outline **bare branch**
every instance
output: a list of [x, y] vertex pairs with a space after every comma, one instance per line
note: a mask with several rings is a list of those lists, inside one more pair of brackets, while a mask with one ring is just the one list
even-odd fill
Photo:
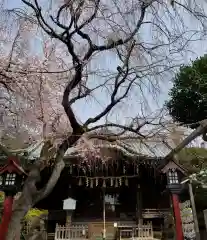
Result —
[[34, 5], [31, 3], [25, 0], [22, 0], [23, 4], [24, 3], [31, 8], [32, 8], [35, 14], [39, 24], [41, 27], [46, 33], [52, 37], [56, 38], [60, 40], [65, 43], [67, 42], [61, 37], [61, 33], [60, 35], [56, 33], [54, 29], [47, 23], [42, 15], [42, 12], [37, 0], [33, 1], [35, 2], [35, 5]]
[[0, 144], [0, 151], [2, 152], [7, 156], [12, 156], [13, 155], [4, 145]]
[[[84, 127], [87, 127], [89, 124], [94, 123], [98, 121], [103, 117], [109, 112], [110, 112], [112, 108], [120, 102], [121, 102], [122, 99], [126, 98], [133, 84], [137, 78], [136, 75], [134, 78], [128, 80], [127, 77], [128, 79], [129, 67], [129, 59], [131, 55], [131, 53], [135, 45], [135, 42], [133, 41], [127, 53], [127, 55], [123, 64], [122, 68], [120, 67], [117, 68], [117, 75], [115, 79], [114, 87], [113, 91], [111, 95], [111, 101], [105, 108], [102, 112], [95, 117], [94, 118], [90, 118], [84, 123]], [[121, 85], [127, 81], [127, 80], [129, 81], [128, 85], [125, 90], [123, 94], [121, 96], [117, 96], [118, 93], [120, 88], [123, 86]]]
[[[89, 132], [97, 130], [103, 128], [110, 127], [114, 127], [118, 129], [121, 129], [128, 132], [134, 133], [138, 135], [140, 136], [138, 137], [145, 138], [145, 135], [142, 134], [138, 131], [146, 124], [148, 124], [148, 121], [145, 122], [145, 123], [135, 128], [132, 126], [127, 126], [114, 123], [106, 123], [102, 125], [97, 125], [93, 127], [87, 129], [87, 132]], [[124, 133], [126, 132], [122, 132], [122, 134]]]
[[81, 64], [75, 67], [75, 71], [76, 71], [74, 76], [71, 82], [68, 83], [65, 89], [63, 96], [62, 104], [70, 122], [71, 126], [75, 132], [76, 129], [80, 130], [81, 126], [80, 125], [77, 121], [72, 109], [71, 104], [69, 102], [69, 96], [71, 92], [78, 84], [81, 81], [82, 77], [82, 66]]
[[132, 33], [130, 34], [129, 35], [126, 39], [123, 40], [121, 39], [115, 42], [110, 43], [112, 44], [104, 45], [100, 46], [94, 45], [93, 50], [94, 51], [102, 51], [111, 49], [117, 47], [117, 46], [125, 44], [132, 40], [135, 35], [136, 35], [140, 28], [143, 22], [145, 16], [146, 10], [149, 5], [145, 3], [143, 3], [141, 7], [141, 13], [138, 21], [137, 22], [136, 26]]

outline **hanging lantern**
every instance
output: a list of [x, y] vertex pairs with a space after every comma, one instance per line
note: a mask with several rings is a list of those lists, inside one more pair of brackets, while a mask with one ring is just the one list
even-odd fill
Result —
[[98, 186], [98, 178], [96, 178], [96, 186]]
[[128, 179], [126, 177], [125, 182], [125, 186], [128, 186]]
[[110, 181], [110, 185], [112, 188], [113, 184], [113, 178], [111, 178]]
[[118, 179], [116, 177], [115, 182], [115, 187], [118, 187]]
[[104, 178], [103, 182], [103, 186], [105, 189], [106, 185], [106, 182]]
[[81, 186], [82, 184], [82, 179], [80, 177], [79, 180], [78, 185]]
[[93, 179], [91, 179], [90, 182], [90, 188], [93, 188]]

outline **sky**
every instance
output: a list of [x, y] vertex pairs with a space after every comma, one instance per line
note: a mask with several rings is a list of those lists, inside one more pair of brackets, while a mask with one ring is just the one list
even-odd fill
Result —
[[[105, 93], [101, 92], [97, 92], [98, 102], [93, 100], [89, 102], [80, 102], [75, 105], [74, 109], [80, 121], [83, 122], [90, 117], [96, 115], [100, 111], [106, 103], [107, 99]], [[140, 112], [140, 107], [137, 98], [135, 103], [134, 99], [139, 97], [139, 93], [132, 92], [133, 96], [130, 98], [126, 104], [122, 104], [117, 111], [113, 116], [112, 119], [117, 122], [125, 122], [127, 117], [133, 117], [139, 110]], [[162, 106], [164, 102], [168, 99], [168, 91], [172, 85], [171, 80], [173, 76], [168, 75], [160, 84], [160, 91], [157, 98], [155, 100], [152, 95], [146, 92], [147, 101], [152, 111], [154, 111]], [[196, 57], [201, 56], [206, 53], [207, 47], [206, 41], [199, 41], [191, 42], [190, 48], [192, 52], [188, 52], [184, 54], [182, 59], [182, 63], [187, 64], [191, 60], [195, 59]], [[100, 55], [95, 59], [93, 67], [108, 69], [108, 70], [113, 71], [116, 69], [119, 62], [114, 53], [110, 52], [104, 56]], [[20, 0], [7, 0], [7, 8], [19, 8], [23, 6]], [[197, 23], [186, 15], [186, 17], [184, 17], [186, 24], [189, 29], [196, 29], [196, 25]], [[147, 39], [151, 38], [150, 34], [147, 29], [141, 32], [142, 38]], [[36, 48], [38, 52], [38, 43]]]

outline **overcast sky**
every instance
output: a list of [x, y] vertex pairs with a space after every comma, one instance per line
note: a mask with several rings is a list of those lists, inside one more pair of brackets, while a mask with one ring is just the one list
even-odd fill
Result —
[[[98, 99], [98, 103], [96, 100], [89, 102], [79, 102], [75, 107], [75, 111], [79, 117], [80, 120], [83, 121], [90, 117], [94, 115], [101, 110], [106, 103], [106, 99], [104, 93], [99, 92], [97, 93]], [[155, 100], [150, 93], [148, 95], [146, 90], [146, 95], [148, 103], [153, 112], [156, 109], [161, 107], [168, 96], [168, 91], [171, 86], [171, 78], [174, 76], [168, 76], [160, 85], [160, 92]], [[139, 93], [134, 93], [133, 92], [133, 96], [126, 104], [121, 106], [121, 110], [117, 111], [117, 113], [113, 117], [115, 121], [119, 121], [123, 116], [123, 110], [124, 112], [124, 117], [130, 117], [136, 114], [137, 111], [140, 111], [140, 107], [136, 98], [135, 102], [136, 94], [139, 98]], [[107, 55], [99, 55], [94, 62], [94, 67], [100, 68], [104, 69], [115, 70], [118, 64], [118, 60], [116, 58], [114, 53], [107, 53]], [[191, 60], [206, 53], [207, 47], [206, 41], [202, 40], [204, 41], [199, 41], [191, 42], [191, 47], [192, 53], [188, 52], [183, 55], [182, 62], [186, 64]], [[197, 24], [193, 19], [186, 15], [185, 20], [186, 24], [189, 29], [196, 29]], [[8, 8], [13, 8], [22, 7], [23, 5], [20, 0], [8, 0]], [[146, 39], [151, 38], [146, 27], [146, 31], [141, 34]]]

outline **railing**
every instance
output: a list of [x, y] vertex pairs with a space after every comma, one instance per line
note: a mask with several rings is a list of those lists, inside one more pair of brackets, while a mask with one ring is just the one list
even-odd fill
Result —
[[[53, 240], [66, 240], [70, 239], [75, 240], [84, 240], [90, 238], [91, 234], [90, 234], [88, 229], [88, 225], [83, 222], [79, 222], [81, 223], [63, 226], [57, 224], [56, 227], [55, 234], [48, 234], [48, 238], [50, 237], [49, 235], [54, 236]], [[119, 235], [118, 239], [124, 239], [131, 238], [135, 240], [150, 240], [154, 239], [153, 236], [153, 231], [152, 224], [148, 224], [140, 226], [138, 226], [132, 223], [127, 224], [123, 224], [120, 222], [117, 229], [119, 233]], [[165, 213], [169, 212], [169, 209], [143, 209], [143, 218], [160, 218], [164, 217]], [[109, 236], [106, 236], [107, 239], [109, 239]], [[112, 234], [109, 231], [108, 234]], [[100, 231], [100, 235], [101, 237], [101, 233]]]
[[[152, 223], [136, 227], [128, 226], [125, 225], [117, 226], [117, 234], [118, 232], [117, 239], [120, 240], [126, 240], [130, 239], [139, 240], [153, 240], [153, 232]], [[76, 240], [83, 240], [88, 239], [88, 227], [85, 225], [74, 225], [62, 226], [57, 224], [56, 227], [55, 235], [54, 240], [67, 240], [71, 239]]]
[[169, 209], [143, 209], [142, 214], [144, 219], [145, 218], [161, 218], [163, 217], [165, 213], [169, 212]]
[[65, 240], [69, 239], [82, 240], [86, 239], [88, 236], [88, 227], [85, 225], [76, 225], [62, 226], [57, 224], [56, 226], [55, 235], [55, 240]]
[[124, 226], [120, 226], [118, 227], [119, 235], [119, 240], [123, 239], [127, 239], [142, 240], [152, 240], [153, 238], [153, 231], [152, 224], [150, 223], [145, 225], [139, 226], [135, 228]]

